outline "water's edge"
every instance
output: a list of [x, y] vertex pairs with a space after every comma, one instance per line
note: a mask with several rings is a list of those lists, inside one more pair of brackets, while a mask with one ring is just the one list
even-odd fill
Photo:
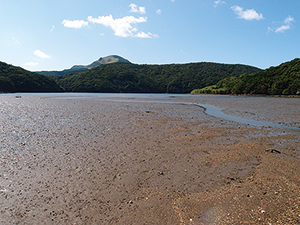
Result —
[[[269, 127], [285, 129], [299, 131], [300, 127], [290, 126], [264, 121], [260, 121], [248, 119], [243, 118], [223, 113], [222, 109], [218, 107], [211, 105], [194, 103], [184, 102], [165, 101], [141, 100], [135, 100], [140, 98], [145, 99], [173, 99], [179, 97], [185, 97], [188, 95], [182, 94], [173, 94], [175, 95], [167, 94], [128, 94], [94, 93], [34, 93], [16, 93], [12, 94], [8, 94], [5, 96], [13, 96], [17, 97], [26, 96], [40, 96], [41, 98], [62, 99], [71, 99], [94, 98], [102, 98], [109, 101], [120, 101], [148, 103], [152, 103], [171, 104], [193, 105], [202, 108], [207, 115], [212, 116], [216, 118], [241, 124], [251, 125], [265, 127]], [[118, 100], [113, 98], [126, 98], [126, 100]], [[208, 96], [213, 98], [213, 95]], [[198, 97], [202, 95], [196, 95]], [[225, 95], [220, 97], [226, 97]]]
[[289, 129], [294, 130], [298, 130], [299, 132], [300, 128], [298, 127], [287, 126], [285, 125], [279, 124], [263, 121], [259, 121], [248, 119], [243, 118], [225, 114], [221, 109], [215, 106], [204, 104], [193, 104], [203, 109], [206, 114], [217, 118], [238, 123], [243, 124], [258, 126], [270, 127], [279, 128]]
[[150, 103], [159, 104], [176, 104], [187, 105], [191, 106], [191, 105], [199, 107], [203, 109], [204, 109], [204, 113], [210, 116], [228, 121], [235, 122], [241, 124], [251, 125], [255, 126], [279, 128], [283, 129], [287, 129], [291, 130], [300, 131], [300, 127], [288, 126], [284, 125], [265, 121], [260, 121], [248, 119], [243, 118], [235, 116], [225, 114], [221, 108], [212, 105], [183, 102], [175, 102], [155, 101], [146, 101], [130, 100], [126, 99], [128, 100], [108, 100], [111, 101], [118, 101], [125, 102], [123, 101], [130, 102]]

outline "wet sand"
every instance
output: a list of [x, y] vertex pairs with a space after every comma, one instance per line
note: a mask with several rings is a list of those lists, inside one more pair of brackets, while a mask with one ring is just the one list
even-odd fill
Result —
[[[250, 119], [261, 120], [300, 127], [300, 99], [207, 96], [177, 97], [162, 99], [118, 98], [50, 98], [46, 96], [24, 96], [20, 98], [10, 95], [2, 95], [0, 101], [0, 224], [202, 224], [300, 224], [300, 132], [293, 130], [252, 126], [223, 120], [206, 115], [203, 109], [194, 105], [170, 104], [166, 102], [184, 102], [215, 105], [223, 109], [224, 113]], [[154, 99], [163, 103], [153, 103]]]

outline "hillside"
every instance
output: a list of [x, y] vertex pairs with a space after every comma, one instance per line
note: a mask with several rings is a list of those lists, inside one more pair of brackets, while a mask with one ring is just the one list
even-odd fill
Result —
[[83, 65], [75, 65], [69, 69], [66, 69], [62, 71], [42, 71], [38, 72], [38, 73], [49, 76], [59, 76], [63, 75], [72, 74], [79, 72], [88, 70], [99, 66], [104, 64], [117, 63], [131, 63], [128, 60], [116, 55], [109, 55], [111, 56], [103, 57], [102, 59], [102, 57], [90, 64], [85, 66]]
[[202, 93], [225, 94], [255, 94], [278, 95], [291, 95], [300, 94], [300, 59], [297, 58], [289, 62], [283, 63], [276, 67], [271, 67], [263, 71], [257, 73], [251, 74], [246, 74], [229, 77], [225, 78], [217, 83], [217, 84], [200, 89], [193, 90], [192, 93]]
[[33, 73], [24, 69], [7, 64], [3, 62], [0, 62], [0, 92], [4, 93], [15, 92], [59, 92], [64, 90], [56, 84], [57, 83], [52, 79], [43, 75], [37, 73]]
[[125, 59], [122, 57], [115, 55], [111, 55], [103, 58], [102, 57], [98, 60], [95, 61], [89, 65], [85, 66], [85, 68], [90, 69], [97, 67], [104, 64], [117, 63], [130, 63], [130, 61], [126, 59]]
[[200, 63], [177, 64], [161, 65], [140, 65], [128, 63], [106, 64], [100, 66], [89, 70], [73, 74], [55, 77], [56, 81], [67, 91], [74, 92], [112, 92], [121, 93], [125, 92], [140, 93], [190, 93], [194, 88], [203, 87], [214, 84], [226, 77], [241, 74], [247, 74], [261, 71], [260, 69], [250, 66], [235, 64], [237, 65], [202, 62]]

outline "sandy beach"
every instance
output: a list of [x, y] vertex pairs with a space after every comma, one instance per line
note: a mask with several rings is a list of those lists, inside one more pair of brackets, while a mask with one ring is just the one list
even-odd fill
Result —
[[300, 98], [275, 98], [232, 96], [172, 96], [164, 98], [146, 98], [130, 96], [120, 97], [52, 97], [47, 95], [0, 95], [0, 224], [173, 224], [201, 225], [220, 224], [300, 224], [300, 131], [288, 129], [240, 124], [213, 117], [205, 113], [204, 109], [188, 103], [207, 104], [219, 107], [226, 114], [248, 119], [264, 121], [296, 127], [300, 127]]

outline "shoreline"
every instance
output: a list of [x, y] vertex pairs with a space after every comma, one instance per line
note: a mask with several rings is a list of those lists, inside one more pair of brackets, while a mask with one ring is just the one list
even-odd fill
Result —
[[217, 95], [224, 96], [238, 96], [255, 97], [268, 97], [285, 98], [300, 98], [300, 95], [299, 94], [291, 95], [275, 95], [259, 94], [218, 94], [202, 93], [190, 93], [188, 94], [195, 95], [214, 95], [219, 96]]
[[147, 94], [151, 95], [160, 94], [179, 95], [205, 95], [226, 96], [244, 96], [251, 97], [249, 96], [256, 97], [267, 97], [286, 98], [300, 98], [300, 96], [299, 94], [291, 95], [277, 95], [257, 94], [220, 94], [200, 93], [115, 93], [89, 92], [0, 92], [0, 94], [23, 94], [21, 93], [28, 94], [53, 94], [51, 93], [60, 94], [125, 94], [123, 95], [130, 94]]

